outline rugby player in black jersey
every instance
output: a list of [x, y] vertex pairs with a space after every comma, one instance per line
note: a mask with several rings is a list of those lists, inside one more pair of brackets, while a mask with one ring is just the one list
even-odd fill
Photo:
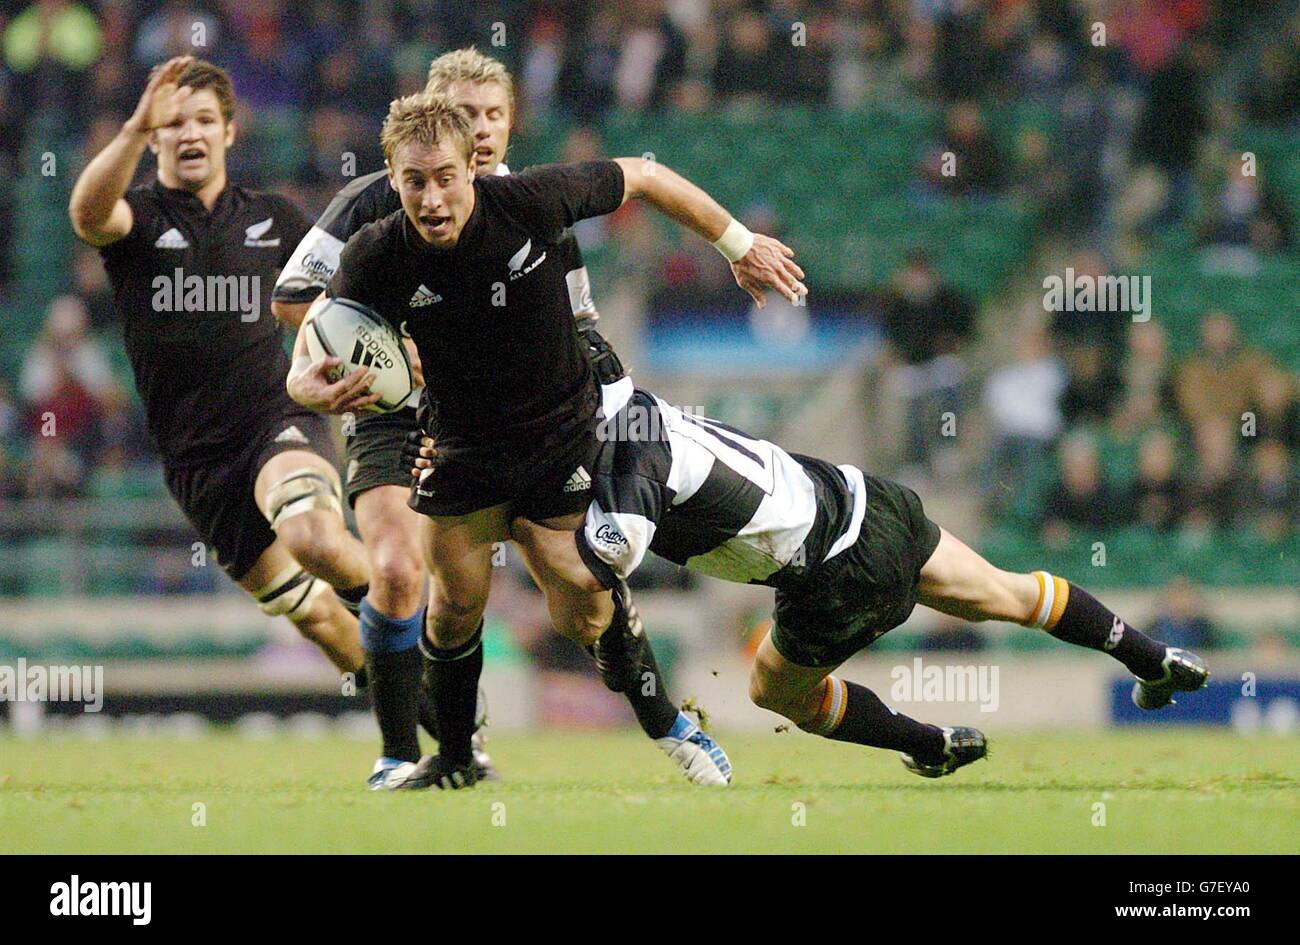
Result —
[[[360, 605], [369, 578], [365, 550], [344, 525], [332, 443], [324, 419], [292, 402], [281, 380], [289, 365], [278, 324], [268, 311], [275, 276], [308, 226], [292, 202], [273, 194], [249, 190], [228, 182], [224, 157], [235, 138], [233, 89], [225, 72], [201, 60], [180, 56], [155, 69], [132, 117], [80, 175], [70, 199], [70, 214], [77, 236], [100, 249], [111, 281], [136, 384], [161, 456], [168, 488], [222, 567], [272, 615], [286, 615], [340, 670], [365, 675], [357, 619], [349, 609]], [[157, 180], [128, 189], [146, 147], [157, 157]]]
[[[965, 620], [1003, 620], [1042, 630], [1065, 642], [1109, 653], [1137, 677], [1131, 696], [1140, 709], [1156, 710], [1172, 703], [1175, 693], [1205, 687], [1209, 673], [1196, 654], [1159, 643], [1129, 625], [1081, 587], [1042, 570], [1028, 574], [1001, 571], [927, 517], [914, 491], [851, 467], [795, 454], [708, 418], [687, 415], [640, 389], [607, 424], [614, 431], [641, 429], [642, 436], [605, 436], [592, 463], [592, 501], [577, 532], [564, 534], [518, 518], [512, 528], [550, 547], [548, 581], [586, 590], [621, 587], [649, 550], [694, 570], [727, 580], [775, 587], [774, 625], [756, 654], [750, 681], [751, 700], [822, 737], [900, 751], [905, 767], [922, 777], [941, 777], [986, 755], [985, 735], [974, 728], [926, 724], [891, 710], [869, 689], [832, 675], [838, 665], [905, 620], [918, 602]], [[431, 461], [412, 457], [412, 475], [423, 474]]]
[[[473, 127], [466, 115], [447, 97], [420, 94], [393, 102], [381, 136], [391, 181], [403, 209], [363, 228], [347, 243], [329, 294], [366, 304], [415, 341], [424, 370], [423, 425], [436, 441], [436, 461], [414, 486], [409, 505], [422, 514], [422, 548], [433, 579], [423, 644], [440, 735], [440, 753], [422, 762], [425, 779], [440, 786], [460, 786], [474, 781], [470, 744], [477, 681], [481, 668], [481, 617], [489, 586], [491, 544], [506, 537], [514, 515], [569, 532], [581, 519], [590, 495], [588, 465], [595, 452], [602, 393], [574, 325], [563, 261], [555, 249], [564, 231], [579, 220], [612, 212], [627, 199], [640, 198], [712, 242], [731, 260], [737, 282], [760, 302], [769, 287], [796, 301], [804, 292], [792, 251], [775, 240], [747, 231], [708, 195], [663, 165], [632, 158], [529, 169], [520, 175], [475, 178]], [[621, 593], [581, 591], [540, 581], [557, 630], [600, 653], [611, 634], [640, 646], [639, 621]], [[304, 350], [295, 350], [295, 374], [307, 370]], [[547, 571], [525, 546], [524, 553], [535, 574]], [[633, 660], [628, 682], [644, 675]]]
[[[369, 781], [372, 789], [402, 789], [420, 756], [416, 713], [436, 739], [436, 722], [430, 716], [428, 699], [418, 700], [420, 662], [416, 644], [422, 623], [423, 593], [426, 577], [419, 548], [419, 515], [407, 506], [411, 482], [398, 459], [407, 434], [417, 430], [417, 390], [406, 409], [386, 415], [358, 412], [347, 446], [345, 488], [373, 566], [370, 590], [361, 608], [361, 630], [375, 711], [384, 744]], [[354, 180], [337, 194], [282, 269], [273, 297], [273, 310], [282, 321], [295, 329], [337, 268], [344, 244], [361, 227], [401, 209], [401, 201], [383, 170]], [[469, 47], [444, 54], [431, 62], [426, 91], [447, 94], [473, 122], [475, 176], [510, 174], [505, 162], [514, 111], [513, 77], [500, 62]], [[642, 729], [696, 783], [705, 784], [725, 779], [726, 755], [675, 706], [661, 680], [649, 691], [640, 683], [628, 696]], [[576, 326], [587, 347], [599, 384], [613, 396], [630, 394], [632, 384], [616, 355], [596, 330], [597, 313], [583, 256], [570, 230], [556, 242]], [[297, 379], [289, 390], [302, 404], [326, 411], [339, 409], [331, 400], [336, 390], [347, 390], [345, 380], [330, 386], [322, 376], [332, 361]], [[490, 764], [479, 732], [474, 736], [475, 757], [486, 769]], [[621, 685], [609, 659], [600, 660], [607, 681]], [[656, 663], [648, 636], [642, 661], [651, 669]], [[320, 389], [315, 399], [306, 393], [314, 385]]]

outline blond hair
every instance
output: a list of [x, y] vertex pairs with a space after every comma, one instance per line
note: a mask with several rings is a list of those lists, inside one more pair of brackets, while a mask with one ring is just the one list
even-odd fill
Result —
[[512, 115], [516, 104], [512, 76], [501, 61], [482, 54], [473, 46], [449, 52], [433, 60], [429, 66], [426, 93], [449, 93], [452, 85], [461, 82], [468, 82], [477, 84], [496, 83], [504, 89], [507, 95]]
[[380, 140], [386, 162], [391, 161], [395, 151], [400, 145], [412, 142], [428, 146], [443, 143], [453, 148], [469, 162], [474, 148], [474, 137], [472, 124], [462, 109], [444, 95], [418, 93], [393, 100], [382, 128]]

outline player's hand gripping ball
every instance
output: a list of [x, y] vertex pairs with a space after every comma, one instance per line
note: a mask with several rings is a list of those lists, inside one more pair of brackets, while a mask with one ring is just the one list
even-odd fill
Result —
[[340, 298], [321, 298], [310, 307], [300, 329], [304, 333], [307, 352], [314, 364], [332, 357], [342, 362], [330, 372], [329, 380], [337, 382], [357, 371], [369, 372], [375, 377], [368, 390], [379, 397], [376, 403], [361, 408], [374, 412], [387, 413], [402, 409], [415, 386], [410, 362], [401, 338], [377, 313], [360, 303]]

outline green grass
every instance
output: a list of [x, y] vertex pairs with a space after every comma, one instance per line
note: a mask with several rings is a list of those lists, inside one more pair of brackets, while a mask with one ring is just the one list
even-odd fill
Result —
[[[1240, 738], [1227, 733], [1190, 729], [1092, 735], [995, 736], [991, 758], [940, 781], [927, 781], [906, 773], [894, 754], [821, 741], [801, 733], [735, 736], [723, 739], [738, 770], [735, 784], [722, 791], [689, 786], [651, 745], [634, 735], [493, 736], [489, 746], [507, 781], [469, 791], [366, 793], [362, 784], [375, 752], [368, 742], [342, 738], [247, 740], [226, 734], [188, 740], [118, 738], [99, 742], [62, 735], [32, 742], [0, 737], [0, 852], [744, 852], [1296, 852], [1300, 847], [1300, 742], [1286, 737]], [[195, 803], [206, 805], [206, 826], [191, 825]], [[1105, 804], [1105, 826], [1093, 826], [1096, 803]], [[801, 810], [806, 826], [794, 826]]]

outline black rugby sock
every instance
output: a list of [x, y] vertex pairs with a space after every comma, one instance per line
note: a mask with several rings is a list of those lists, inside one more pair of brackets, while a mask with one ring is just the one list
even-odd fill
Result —
[[404, 761], [419, 761], [421, 753], [417, 731], [419, 690], [422, 661], [418, 649], [413, 647], [404, 651], [367, 653], [367, 666], [371, 680], [370, 690], [381, 735], [384, 756]]
[[805, 730], [831, 739], [904, 752], [924, 761], [937, 761], [942, 757], [944, 742], [942, 730], [937, 726], [921, 722], [896, 712], [883, 703], [872, 691], [860, 685], [828, 675], [823, 683], [822, 702], [814, 718], [800, 727]]
[[482, 637], [483, 625], [481, 621], [473, 636], [461, 646], [444, 649], [434, 646], [425, 634], [421, 637], [420, 646], [424, 659], [424, 673], [422, 684], [431, 701], [439, 735], [439, 754], [453, 766], [464, 767], [473, 761], [471, 740], [474, 733], [478, 686], [483, 664]]
[[642, 682], [623, 693], [629, 702], [644, 733], [653, 740], [667, 735], [678, 717], [678, 708], [668, 697], [666, 683], [661, 674], [650, 640], [646, 637], [642, 650], [641, 669], [639, 675]]
[[1033, 625], [1044, 629], [1053, 636], [1065, 642], [1107, 653], [1122, 663], [1137, 676], [1144, 679], [1158, 679], [1164, 675], [1163, 661], [1166, 647], [1123, 621], [1088, 592], [1074, 583], [1040, 571], [1033, 574], [1039, 580], [1040, 600], [1038, 609], [1031, 619]]

